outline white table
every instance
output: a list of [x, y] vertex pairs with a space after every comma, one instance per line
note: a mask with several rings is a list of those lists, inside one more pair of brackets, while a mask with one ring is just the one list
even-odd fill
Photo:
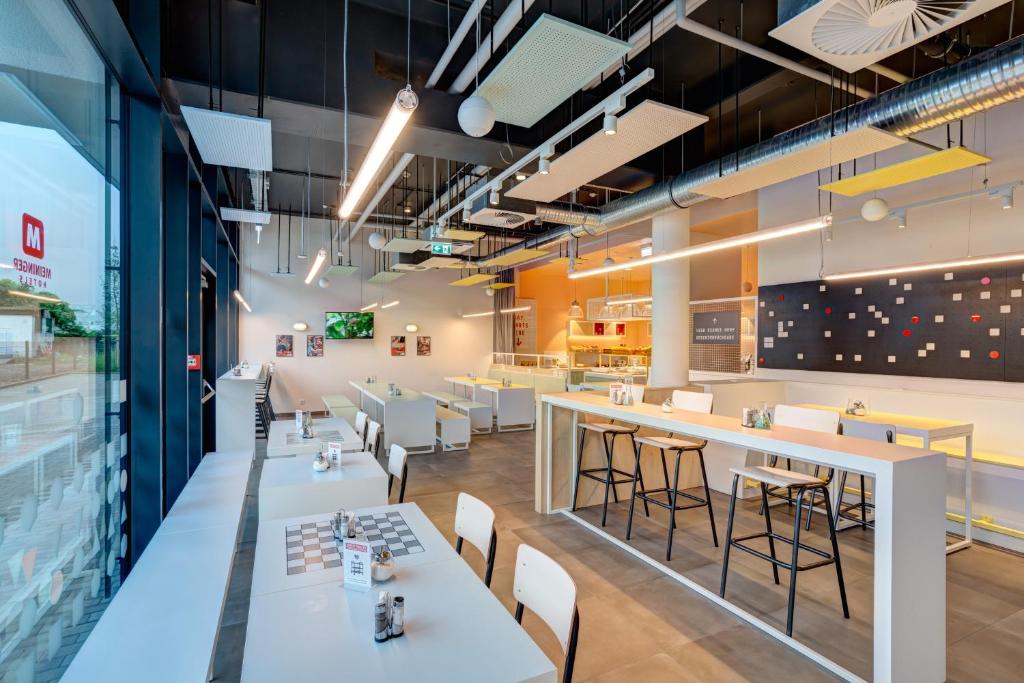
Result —
[[326, 456], [327, 444], [333, 442], [341, 444], [342, 451], [361, 451], [363, 447], [362, 440], [345, 419], [332, 417], [313, 420], [314, 438], [304, 440], [297, 431], [294, 419], [278, 420], [271, 423], [267, 444], [267, 454], [268, 458], [292, 455], [314, 455], [322, 450]]
[[237, 450], [253, 450], [255, 446], [255, 410], [256, 382], [262, 367], [261, 363], [255, 363], [247, 368], [241, 370], [241, 374], [235, 377], [230, 370], [218, 378], [215, 386], [216, 436], [216, 447], [218, 452], [227, 452]]
[[412, 389], [401, 387], [401, 395], [395, 396], [388, 395], [388, 382], [376, 382], [350, 381], [350, 385], [360, 392], [360, 408], [373, 419], [382, 424], [384, 432], [383, 447], [386, 452], [392, 444], [398, 444], [411, 453], [431, 453], [434, 449], [436, 431], [435, 400]]
[[483, 394], [492, 396], [491, 402], [495, 418], [496, 425], [499, 432], [528, 430], [533, 429], [536, 415], [535, 390], [531, 387], [520, 385], [503, 386], [498, 385], [483, 385], [479, 387]]
[[444, 381], [450, 383], [454, 391], [456, 387], [463, 387], [465, 391], [465, 395], [473, 401], [477, 402], [477, 388], [486, 386], [501, 385], [501, 381], [490, 379], [485, 377], [453, 376], [451, 377], [445, 377]]
[[929, 450], [934, 442], [964, 438], [965, 447], [964, 453], [965, 461], [965, 514], [964, 539], [948, 545], [946, 551], [950, 553], [969, 547], [972, 543], [972, 482], [973, 442], [973, 424], [949, 420], [883, 412], [873, 412], [864, 416], [846, 415], [845, 410], [833, 406], [810, 404], [802, 404], [807, 407], [834, 411], [842, 414], [842, 421], [857, 421], [893, 425], [896, 429], [896, 435], [920, 440], [924, 449]]
[[259, 516], [262, 524], [265, 519], [333, 512], [340, 508], [350, 509], [387, 504], [387, 474], [371, 453], [364, 452], [342, 452], [340, 467], [332, 464], [329, 470], [322, 472], [313, 471], [312, 457], [305, 455], [267, 459], [264, 464], [259, 487]]
[[[358, 513], [399, 510], [426, 550], [418, 554], [398, 558], [395, 578], [366, 592], [348, 591], [341, 586], [341, 568], [286, 575], [285, 527], [325, 518], [318, 516], [273, 520], [259, 526], [241, 680], [252, 683], [288, 680], [313, 681], [338, 679], [365, 681], [556, 681], [556, 668], [504, 607], [414, 503], [362, 510]], [[379, 589], [406, 598], [405, 636], [378, 645], [373, 639], [373, 608]]]
[[[767, 453], [871, 476], [875, 479], [873, 680], [877, 683], [896, 681], [936, 682], [945, 680], [946, 637], [945, 534], [945, 453], [787, 427], [759, 430], [743, 428], [735, 417], [676, 410], [665, 414], [659, 406], [643, 403], [630, 406], [615, 406], [606, 395], [584, 392], [543, 394], [542, 424], [537, 427], [537, 511], [544, 513], [566, 511], [570, 507], [577, 460], [577, 421], [585, 414]], [[668, 570], [668, 575], [847, 680], [860, 680], [841, 666], [778, 631], [764, 621], [681, 574]], [[640, 551], [570, 513], [566, 515], [634, 555], [641, 555], [653, 566], [662, 567], [658, 559], [644, 557]], [[592, 504], [599, 497], [598, 484], [583, 480], [579, 496], [581, 506]], [[592, 439], [584, 459], [598, 458], [599, 439]], [[634, 457], [627, 441], [619, 457]]]

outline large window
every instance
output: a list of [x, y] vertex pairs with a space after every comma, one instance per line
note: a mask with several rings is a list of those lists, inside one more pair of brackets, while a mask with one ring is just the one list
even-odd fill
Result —
[[0, 681], [55, 681], [59, 678], [119, 584], [125, 541], [123, 490], [127, 479], [121, 456], [119, 337], [120, 325], [120, 92], [63, 0], [0, 0]]

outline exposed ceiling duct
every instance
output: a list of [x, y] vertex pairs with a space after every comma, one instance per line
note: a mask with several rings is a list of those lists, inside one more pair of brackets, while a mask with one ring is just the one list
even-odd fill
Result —
[[896, 87], [876, 97], [860, 102], [759, 143], [724, 157], [721, 162], [712, 162], [639, 192], [610, 202], [599, 211], [576, 211], [550, 206], [537, 206], [537, 216], [548, 222], [561, 222], [563, 226], [498, 251], [493, 256], [525, 248], [533, 248], [574, 236], [596, 235], [640, 221], [674, 208], [686, 208], [710, 198], [692, 190], [724, 175], [752, 167], [826, 140], [837, 131], [866, 126], [875, 126], [904, 137], [928, 130], [1024, 97], [1024, 35], [973, 57]]

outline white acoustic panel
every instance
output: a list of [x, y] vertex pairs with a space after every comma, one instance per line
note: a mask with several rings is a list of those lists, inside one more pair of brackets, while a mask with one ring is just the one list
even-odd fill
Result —
[[392, 238], [380, 251], [400, 253], [412, 253], [425, 248], [429, 248], [430, 243], [419, 239], [399, 238]]
[[708, 117], [649, 100], [646, 100], [619, 118], [616, 135], [607, 135], [602, 131], [597, 132], [553, 161], [548, 175], [536, 173], [506, 192], [507, 196], [544, 202], [551, 202], [586, 183], [599, 177], [707, 122]]
[[380, 271], [373, 276], [366, 281], [372, 283], [387, 284], [404, 276], [405, 273], [389, 271]]
[[472, 94], [484, 97], [495, 109], [497, 121], [525, 127], [533, 126], [545, 115], [627, 54], [630, 44], [544, 13], [516, 43], [510, 51]]
[[270, 212], [242, 209], [227, 207], [220, 207], [221, 220], [266, 225], [270, 223], [271, 216]]
[[214, 165], [263, 171], [273, 171], [271, 119], [260, 118], [191, 107], [182, 106], [181, 111], [204, 163]]
[[460, 267], [458, 266], [463, 263], [462, 259], [442, 256], [434, 256], [421, 262], [421, 265], [429, 269], [434, 268]]
[[775, 39], [797, 48], [818, 59], [849, 72], [855, 72], [1004, 4], [1008, 0], [823, 0], [792, 16], [785, 11], [787, 4], [797, 10], [808, 3], [792, 1], [780, 4], [780, 25], [768, 33]]
[[694, 188], [695, 192], [717, 198], [724, 199], [782, 182], [835, 165], [898, 146], [905, 143], [905, 139], [877, 128], [868, 126], [841, 133], [816, 144], [806, 146], [783, 156], [732, 173], [726, 164], [723, 176], [704, 185]]

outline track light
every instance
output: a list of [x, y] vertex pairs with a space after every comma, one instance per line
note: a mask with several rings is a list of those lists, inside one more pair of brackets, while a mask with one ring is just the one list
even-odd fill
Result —
[[377, 307], [378, 306], [378, 302], [374, 302], [361, 307], [360, 310], [361, 312], [365, 312]]
[[395, 300], [381, 306], [381, 309], [387, 309], [398, 305], [400, 302], [399, 300]]
[[462, 220], [467, 223], [469, 222], [472, 216], [470, 208], [468, 206], [463, 209]]
[[409, 204], [405, 204], [403, 208], [403, 212], [408, 215], [412, 213], [412, 209], [410, 205]]
[[527, 179], [527, 176], [525, 172], [521, 171], [517, 171], [515, 177], [516, 181], [523, 181]]
[[338, 211], [339, 217], [345, 219], [353, 214], [357, 205], [381, 167], [418, 105], [418, 97], [408, 84], [397, 95], [373, 141], [361, 166]]
[[500, 200], [500, 194], [497, 189], [492, 189], [489, 194], [489, 203], [493, 206], [498, 205]]
[[323, 265], [327, 257], [327, 251], [322, 247], [317, 253], [308, 273], [304, 281], [307, 285], [311, 283]]
[[538, 162], [538, 172], [542, 175], [548, 175], [550, 172], [550, 160], [546, 158], [541, 158]]
[[900, 209], [895, 211], [893, 215], [897, 222], [897, 229], [902, 229], [906, 228], [906, 209]]
[[[253, 312], [250, 306], [243, 297], [240, 291], [236, 289], [232, 292], [234, 297], [239, 303], [239, 304], [245, 308], [247, 312]], [[11, 290], [10, 294], [17, 294], [19, 293]]]
[[1014, 206], [1014, 201], [1013, 194], [1011, 189], [1004, 195], [1003, 200], [1002, 209], [1007, 210], [1011, 210]]
[[617, 116], [611, 113], [605, 113], [603, 120], [603, 131], [606, 136], [614, 136], [617, 132]]

